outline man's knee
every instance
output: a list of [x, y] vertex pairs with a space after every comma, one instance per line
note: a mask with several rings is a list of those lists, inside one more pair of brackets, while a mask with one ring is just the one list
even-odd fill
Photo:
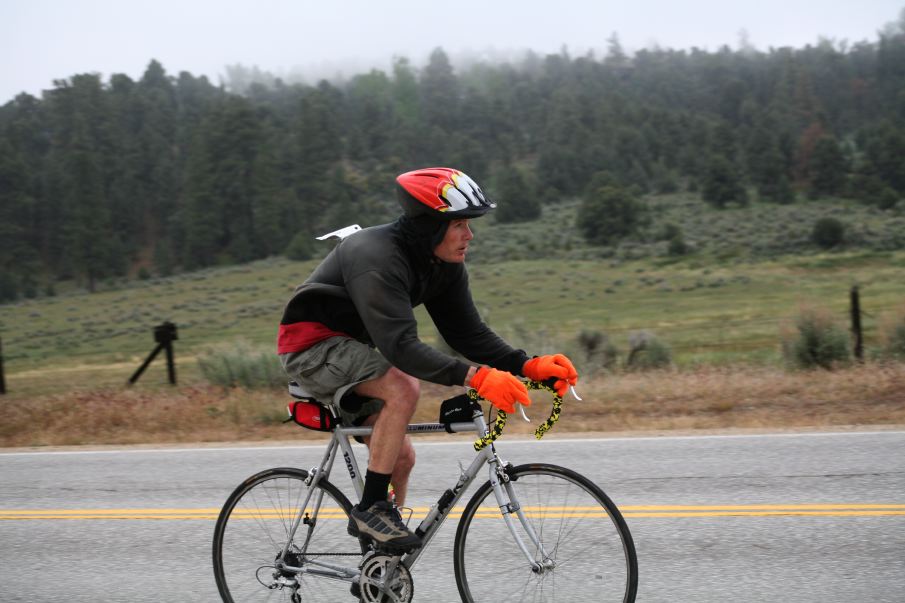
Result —
[[398, 391], [397, 398], [405, 400], [417, 401], [420, 394], [420, 381], [416, 378], [392, 366], [385, 375], [394, 390]]
[[414, 414], [420, 392], [420, 384], [419, 380], [392, 366], [385, 374], [376, 379], [361, 384], [354, 390], [359, 394], [382, 400], [384, 404], [383, 411], [389, 411], [390, 413], [410, 416]]
[[409, 375], [394, 367], [384, 374], [386, 394], [382, 399], [387, 407], [397, 411], [413, 414], [420, 395], [420, 383], [418, 379]]

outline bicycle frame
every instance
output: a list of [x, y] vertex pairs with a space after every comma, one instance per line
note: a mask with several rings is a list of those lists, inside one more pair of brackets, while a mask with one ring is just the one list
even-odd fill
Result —
[[[416, 529], [423, 542], [423, 547], [403, 556], [400, 562], [407, 569], [411, 569], [459, 500], [477, 476], [482, 466], [488, 465], [490, 482], [504, 520], [513, 538], [535, 572], [546, 570], [549, 556], [521, 508], [510, 484], [505, 465], [497, 454], [494, 445], [480, 449], [469, 467], [462, 471], [455, 485], [443, 493]], [[290, 545], [304, 519], [303, 515], [314, 493], [319, 492], [310, 513], [316, 522], [324, 492], [313, 487], [321, 480], [330, 475], [338, 453], [342, 453], [357, 499], [361, 498], [364, 482], [350, 441], [350, 437], [371, 435], [373, 427], [336, 427], [320, 464], [310, 470], [308, 479], [309, 491], [291, 527], [281, 558], [285, 565]], [[357, 577], [358, 569], [317, 561], [316, 565], [324, 569], [284, 565], [286, 570], [307, 573], [340, 580], [351, 580]], [[483, 412], [476, 410], [471, 423], [463, 422], [450, 425], [450, 430], [455, 433], [475, 432], [485, 437], [489, 431]], [[446, 425], [439, 423], [408, 424], [406, 434], [446, 432]], [[535, 550], [540, 552], [545, 564], [539, 564], [518, 530], [512, 516], [514, 512]], [[304, 556], [308, 543], [307, 538], [300, 551]]]

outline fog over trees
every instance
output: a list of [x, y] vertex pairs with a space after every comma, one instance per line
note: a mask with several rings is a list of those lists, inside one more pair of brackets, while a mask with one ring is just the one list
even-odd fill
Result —
[[[783, 204], [843, 196], [890, 208], [905, 195], [905, 30], [888, 26], [876, 41], [847, 45], [826, 41], [799, 49], [644, 50], [628, 56], [613, 36], [606, 56], [528, 55], [520, 63], [475, 64], [457, 71], [439, 47], [421, 70], [399, 57], [388, 72], [372, 70], [339, 83], [291, 84], [235, 66], [229, 86], [219, 86], [186, 72], [172, 74], [152, 59], [141, 79], [80, 74], [57, 82], [39, 98], [23, 93], [0, 109], [0, 301], [41, 294], [56, 279], [74, 279], [92, 290], [100, 279], [144, 270], [154, 275], [287, 253], [304, 258], [308, 238], [353, 222], [371, 224], [394, 217], [394, 176], [408, 169], [444, 164], [465, 170], [502, 203], [523, 205], [525, 211], [500, 211], [497, 219], [514, 221], [538, 217], [541, 207], [584, 194], [595, 176], [606, 182], [611, 201], [621, 188], [649, 194], [693, 190], [717, 208], [746, 203]], [[602, 233], [588, 232], [590, 241], [606, 239]]]

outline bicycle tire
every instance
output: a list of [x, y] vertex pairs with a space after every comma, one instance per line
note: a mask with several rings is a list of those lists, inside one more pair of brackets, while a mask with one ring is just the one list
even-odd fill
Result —
[[[637, 592], [638, 572], [636, 554], [631, 534], [618, 508], [596, 484], [572, 470], [549, 464], [528, 464], [508, 469], [509, 479], [518, 501], [540, 539], [547, 556], [549, 570], [534, 572], [525, 555], [517, 545], [503, 520], [489, 481], [482, 485], [467, 504], [459, 522], [454, 543], [454, 566], [457, 585], [462, 601], [466, 603], [500, 603], [508, 601], [592, 601], [633, 603]], [[514, 513], [511, 518], [537, 563], [544, 561], [540, 548], [533, 545]]]
[[[308, 472], [293, 468], [276, 468], [263, 471], [248, 478], [229, 496], [220, 513], [215, 527], [213, 543], [213, 565], [216, 583], [222, 600], [227, 603], [242, 603], [260, 601], [291, 601], [295, 600], [333, 602], [349, 598], [350, 583], [308, 574], [290, 575], [289, 580], [296, 580], [298, 588], [267, 588], [267, 584], [274, 585], [275, 561], [282, 551], [293, 521], [309, 490], [305, 482]], [[363, 552], [360, 542], [347, 534], [348, 517], [352, 504], [336, 487], [324, 478], [316, 486], [323, 494], [321, 509], [314, 522], [301, 524], [296, 533], [293, 548], [297, 552], [311, 533], [306, 555], [295, 558], [293, 565], [303, 566], [313, 560], [321, 560], [356, 568]], [[314, 492], [308, 506], [314, 505], [318, 497]]]

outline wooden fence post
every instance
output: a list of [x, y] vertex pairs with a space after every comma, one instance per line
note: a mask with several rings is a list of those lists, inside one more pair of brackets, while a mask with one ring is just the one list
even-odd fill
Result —
[[6, 394], [6, 387], [5, 380], [3, 363], [2, 346], [2, 338], [0, 338], [0, 394]]
[[854, 356], [859, 362], [863, 362], [863, 335], [861, 323], [861, 314], [859, 294], [859, 289], [857, 285], [852, 287], [850, 295], [851, 305], [851, 327], [854, 339]]

